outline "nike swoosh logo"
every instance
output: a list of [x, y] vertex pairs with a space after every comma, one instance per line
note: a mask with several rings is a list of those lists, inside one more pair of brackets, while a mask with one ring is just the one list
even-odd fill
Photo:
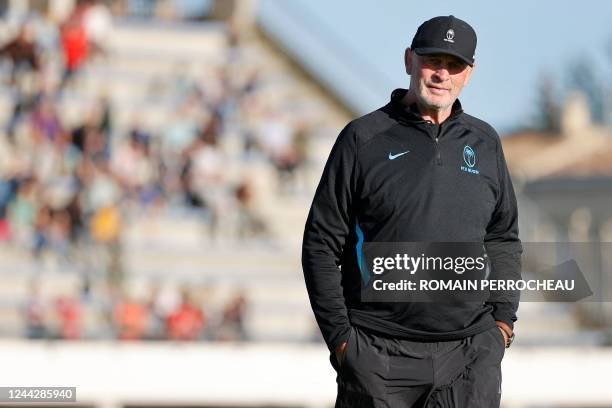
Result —
[[389, 160], [393, 160], [405, 154], [411, 152], [408, 150], [394, 155], [391, 153], [390, 152], [388, 156]]

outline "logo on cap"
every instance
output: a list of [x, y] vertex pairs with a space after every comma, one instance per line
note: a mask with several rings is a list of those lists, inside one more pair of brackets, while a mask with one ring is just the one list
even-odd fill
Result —
[[446, 37], [444, 40], [444, 41], [452, 43], [454, 43], [454, 38], [455, 34], [453, 29], [448, 29], [446, 33]]

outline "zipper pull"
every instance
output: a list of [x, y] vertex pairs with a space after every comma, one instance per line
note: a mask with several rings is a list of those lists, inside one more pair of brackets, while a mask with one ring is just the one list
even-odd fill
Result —
[[439, 167], [440, 166], [442, 165], [441, 154], [438, 141], [440, 137], [436, 136], [435, 138], [436, 148], [436, 163]]

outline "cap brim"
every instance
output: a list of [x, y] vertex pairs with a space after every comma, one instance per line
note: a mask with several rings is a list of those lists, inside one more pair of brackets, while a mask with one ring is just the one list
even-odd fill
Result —
[[467, 63], [468, 65], [473, 66], [475, 60], [470, 60], [465, 57], [457, 52], [448, 49], [440, 48], [431, 47], [427, 48], [415, 48], [413, 51], [420, 55], [443, 54], [451, 55], [456, 57]]

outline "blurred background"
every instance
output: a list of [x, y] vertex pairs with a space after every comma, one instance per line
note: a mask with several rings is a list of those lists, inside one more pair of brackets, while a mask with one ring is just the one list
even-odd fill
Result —
[[[519, 1], [501, 5], [478, 1], [459, 6], [448, 0], [425, 6], [406, 1], [238, 0], [0, 0], [0, 382], [0, 386], [76, 386], [79, 407], [333, 407], [336, 377], [309, 306], [300, 264], [300, 248], [304, 223], [324, 162], [340, 129], [351, 119], [384, 105], [395, 87], [409, 87], [402, 56], [419, 24], [436, 15], [452, 14], [471, 23], [479, 35], [476, 72], [460, 99], [466, 111], [491, 123], [500, 133], [519, 200], [523, 242], [588, 242], [593, 261], [586, 278], [606, 301], [612, 289], [612, 174], [612, 2], [589, 0], [576, 3]], [[612, 306], [600, 302], [522, 302], [516, 341], [504, 358], [503, 407], [612, 407], [612, 393], [607, 380], [612, 362]]]

